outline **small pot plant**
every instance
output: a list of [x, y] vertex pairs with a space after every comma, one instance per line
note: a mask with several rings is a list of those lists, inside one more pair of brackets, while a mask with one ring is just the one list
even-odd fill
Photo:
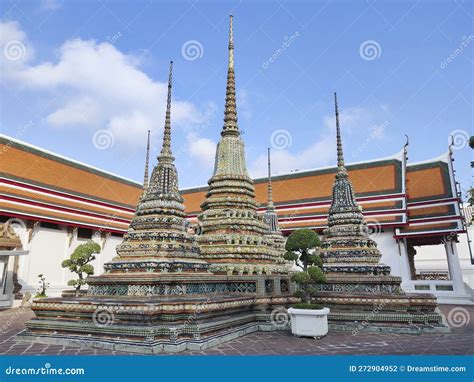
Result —
[[38, 292], [35, 296], [35, 298], [43, 298], [47, 297], [46, 290], [49, 288], [50, 284], [46, 282], [46, 279], [44, 275], [43, 274], [39, 274], [38, 276], [39, 280], [39, 289], [36, 291]]
[[302, 229], [294, 232], [289, 236], [285, 247], [287, 251], [284, 256], [287, 261], [294, 261], [296, 266], [300, 267], [303, 270], [293, 275], [292, 279], [298, 286], [295, 296], [300, 298], [301, 302], [288, 309], [291, 320], [292, 333], [297, 336], [307, 336], [316, 338], [320, 338], [326, 335], [328, 331], [328, 323], [327, 316], [331, 310], [313, 302], [313, 297], [316, 292], [316, 285], [325, 282], [326, 278], [323, 272], [323, 264], [321, 258], [315, 252], [321, 243], [318, 236], [314, 231], [307, 229]]
[[75, 293], [76, 297], [79, 296], [82, 286], [86, 284], [86, 278], [94, 273], [94, 267], [89, 263], [96, 259], [95, 254], [100, 253], [101, 249], [100, 245], [90, 240], [89, 242], [81, 244], [74, 250], [69, 259], [64, 260], [62, 263], [62, 268], [67, 268], [78, 276], [77, 279], [70, 280], [68, 283], [69, 286], [73, 286], [75, 289]]

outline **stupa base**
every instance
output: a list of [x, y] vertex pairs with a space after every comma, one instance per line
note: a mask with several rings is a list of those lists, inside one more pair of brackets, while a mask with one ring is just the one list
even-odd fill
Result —
[[272, 323], [271, 311], [279, 307], [285, 307], [299, 300], [288, 294], [284, 295], [212, 295], [156, 297], [145, 298], [103, 297], [52, 298], [35, 300], [32, 307], [37, 316], [26, 324], [27, 329], [18, 335], [21, 340], [41, 343], [81, 346], [144, 354], [171, 353], [189, 350], [203, 350], [253, 332], [278, 330], [282, 326]]
[[340, 294], [320, 292], [316, 296], [318, 303], [330, 308], [331, 312], [328, 317], [330, 328], [334, 330], [350, 331], [354, 334], [361, 332], [399, 333], [408, 334], [437, 333], [450, 333], [449, 327], [444, 317], [437, 307], [436, 297], [428, 294], [379, 294], [375, 293], [357, 294]]
[[200, 351], [208, 349], [249, 334], [260, 331], [271, 331], [288, 329], [273, 325], [269, 322], [257, 322], [253, 317], [252, 322], [227, 329], [200, 339], [188, 338], [179, 339], [175, 341], [167, 340], [166, 339], [145, 341], [125, 339], [107, 339], [92, 336], [85, 338], [81, 336], [50, 334], [39, 334], [33, 333], [27, 330], [19, 334], [18, 338], [25, 341], [47, 344], [87, 347], [112, 351], [136, 353], [141, 354], [177, 353], [185, 351]]

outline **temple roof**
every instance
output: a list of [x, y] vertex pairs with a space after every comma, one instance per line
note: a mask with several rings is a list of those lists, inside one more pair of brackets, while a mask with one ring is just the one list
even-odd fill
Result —
[[142, 188], [141, 184], [51, 152], [0, 134], [0, 151], [3, 155], [0, 176], [1, 214], [7, 215], [93, 228], [102, 228], [109, 231], [125, 232], [134, 212]]
[[[125, 232], [142, 191], [142, 184], [110, 173], [4, 135], [0, 135], [0, 152], [7, 154], [8, 160], [2, 160], [2, 171], [0, 175], [0, 214], [61, 223], [68, 225], [101, 228], [108, 231]], [[405, 154], [401, 151], [390, 157], [345, 165], [356, 192], [357, 202], [361, 205], [369, 225], [392, 226], [400, 228], [396, 233], [400, 236], [417, 236], [450, 232], [455, 223], [455, 232], [462, 231], [451, 167], [448, 154], [423, 162], [403, 165]], [[303, 227], [324, 228], [330, 203], [333, 179], [337, 168], [333, 166], [272, 176], [273, 200], [279, 219], [280, 227], [286, 232]], [[202, 186], [181, 190], [188, 217], [192, 220], [196, 218], [208, 187]], [[256, 199], [259, 204], [259, 212], [265, 213], [267, 200], [267, 177], [254, 179]], [[137, 175], [143, 170], [137, 168]]]
[[[280, 219], [280, 225], [283, 230], [305, 227], [322, 228], [326, 225], [327, 214], [331, 200], [332, 187], [337, 167], [325, 167], [325, 168], [302, 171], [272, 176], [273, 202]], [[399, 224], [405, 222], [405, 188], [403, 164], [403, 150], [391, 157], [372, 161], [346, 165], [347, 170], [357, 193], [358, 202], [363, 206], [365, 212], [382, 215], [385, 223], [394, 223]], [[207, 187], [198, 187], [198, 188], [182, 190], [188, 216], [193, 217], [199, 212], [199, 206], [204, 197]], [[260, 205], [259, 211], [264, 212], [266, 208], [268, 179], [266, 177], [254, 179], [256, 198]]]
[[450, 152], [432, 160], [407, 165], [407, 191], [408, 201], [407, 205], [408, 225], [397, 229], [396, 234], [397, 237], [436, 236], [442, 232], [450, 234], [463, 231], [463, 226], [459, 209], [458, 197], [455, 184]]

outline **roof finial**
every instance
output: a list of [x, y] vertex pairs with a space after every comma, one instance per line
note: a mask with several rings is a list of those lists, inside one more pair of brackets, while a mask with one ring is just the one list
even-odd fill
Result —
[[270, 148], [268, 148], [268, 195], [267, 210], [273, 210], [274, 205], [273, 204], [272, 186], [271, 173], [271, 163]]
[[451, 135], [449, 135], [449, 139], [448, 152], [451, 157], [453, 152], [452, 147], [453, 147], [455, 142], [454, 139], [454, 137], [451, 133]]
[[148, 130], [147, 142], [146, 157], [145, 167], [144, 174], [143, 189], [146, 190], [147, 186], [148, 188], [149, 178], [149, 162], [150, 142], [150, 130]]
[[405, 142], [404, 147], [403, 151], [404, 149], [405, 160], [409, 159], [408, 158], [408, 152], [409, 140], [409, 136], [406, 134], [405, 133], [406, 143]]
[[166, 111], [165, 123], [163, 137], [163, 144], [161, 152], [160, 157], [172, 157], [171, 148], [171, 104], [172, 82], [172, 75], [173, 61], [170, 61], [169, 73], [168, 86], [167, 100]]
[[224, 118], [224, 125], [223, 130], [221, 133], [222, 136], [229, 135], [240, 135], [237, 122], [236, 99], [235, 84], [234, 61], [234, 51], [233, 28], [233, 17], [234, 16], [230, 15], [229, 36], [229, 57], [227, 79], [226, 94], [226, 98]]
[[336, 126], [337, 148], [337, 165], [340, 170], [344, 168], [345, 167], [343, 153], [342, 143], [340, 131], [339, 116], [337, 97], [337, 93], [335, 91], [334, 95], [335, 105]]
[[229, 61], [228, 66], [233, 68], [234, 66], [234, 50], [233, 31], [233, 15], [230, 15], [229, 18], [230, 18], [229, 27], [229, 43], [228, 47], [229, 51]]

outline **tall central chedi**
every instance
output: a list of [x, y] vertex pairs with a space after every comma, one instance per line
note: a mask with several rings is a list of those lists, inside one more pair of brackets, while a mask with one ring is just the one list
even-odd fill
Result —
[[401, 277], [390, 276], [391, 267], [379, 263], [381, 256], [376, 243], [369, 235], [369, 231], [360, 207], [355, 199], [355, 193], [345, 166], [342, 146], [337, 98], [335, 93], [336, 134], [337, 138], [337, 168], [328, 219], [328, 227], [324, 232], [324, 238], [321, 243], [320, 255], [324, 263], [324, 270], [327, 275], [325, 284], [318, 285], [317, 297], [319, 302], [330, 308], [329, 322], [332, 329], [352, 330], [355, 334], [359, 331], [371, 331], [413, 333], [430, 332], [445, 332], [449, 330], [443, 323], [442, 317], [437, 309], [436, 298], [430, 294], [406, 294], [401, 287]]
[[234, 46], [232, 20], [230, 15], [229, 50], [225, 109], [224, 116], [224, 124], [216, 151], [214, 173], [208, 183], [209, 187], [205, 201], [201, 204], [202, 212], [199, 216], [199, 221], [201, 228], [201, 234], [198, 239], [202, 257], [211, 263], [211, 270], [215, 273], [238, 274], [264, 274], [287, 273], [288, 269], [283, 260], [282, 254], [274, 250], [272, 239], [267, 235], [269, 228], [262, 216], [257, 214], [258, 204], [255, 198], [254, 184], [247, 171], [245, 157], [245, 148], [238, 125], [236, 101], [234, 62]]

